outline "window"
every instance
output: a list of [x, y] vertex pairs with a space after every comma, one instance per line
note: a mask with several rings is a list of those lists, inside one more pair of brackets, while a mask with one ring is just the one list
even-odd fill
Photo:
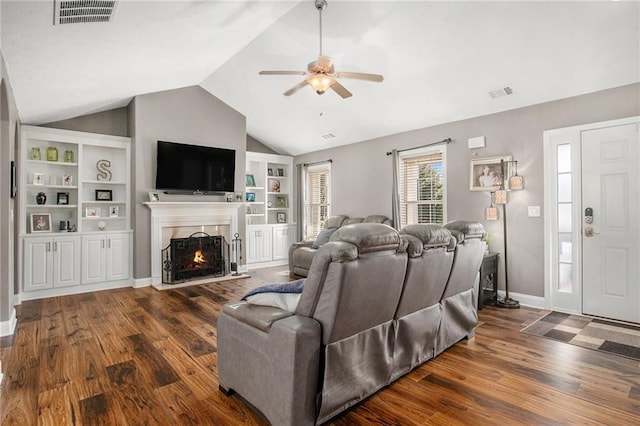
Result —
[[331, 186], [331, 162], [324, 162], [322, 163], [305, 167], [304, 180], [304, 224], [303, 228], [304, 232], [304, 239], [315, 239], [319, 233], [330, 214]]
[[436, 149], [425, 150], [425, 149], [408, 151], [400, 156], [398, 190], [400, 197], [400, 213], [401, 227], [411, 224], [425, 223], [444, 224], [446, 214], [445, 197], [444, 164], [444, 149], [441, 147]]

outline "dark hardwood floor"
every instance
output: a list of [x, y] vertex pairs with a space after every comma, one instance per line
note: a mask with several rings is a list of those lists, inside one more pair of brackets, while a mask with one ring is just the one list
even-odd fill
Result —
[[[264, 420], [236, 396], [226, 397], [218, 390], [216, 352], [216, 318], [224, 303], [238, 300], [248, 289], [267, 283], [288, 281], [285, 268], [269, 268], [252, 271], [252, 278], [187, 287], [161, 292], [151, 288], [136, 289], [130, 288], [25, 302], [18, 309], [18, 324], [15, 337], [0, 340], [0, 355], [5, 375], [0, 398], [0, 418], [3, 425], [130, 425], [153, 424], [206, 425], [265, 424]], [[334, 425], [492, 424], [515, 425], [600, 424], [623, 425], [640, 424], [640, 364], [635, 361], [520, 333], [520, 329], [540, 317], [544, 311], [532, 309], [503, 310], [489, 306], [480, 311], [480, 323], [473, 339], [459, 343], [332, 421]]]

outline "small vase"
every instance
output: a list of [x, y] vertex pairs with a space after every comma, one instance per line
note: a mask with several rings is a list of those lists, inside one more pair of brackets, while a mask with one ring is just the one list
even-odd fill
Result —
[[43, 192], [39, 192], [36, 196], [36, 202], [38, 205], [42, 205], [46, 203], [46, 198], [47, 200], [46, 194]]
[[58, 151], [56, 147], [48, 147], [46, 153], [47, 161], [57, 162], [58, 160]]
[[66, 150], [64, 153], [64, 162], [71, 163], [75, 162], [74, 161], [74, 152], [71, 150]]

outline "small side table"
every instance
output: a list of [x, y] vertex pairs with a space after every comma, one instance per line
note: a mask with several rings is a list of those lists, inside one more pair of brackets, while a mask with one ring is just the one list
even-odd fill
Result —
[[478, 310], [481, 310], [486, 303], [490, 301], [494, 301], [497, 299], [498, 285], [498, 269], [499, 253], [488, 253], [484, 255], [480, 270], [480, 280], [478, 300]]

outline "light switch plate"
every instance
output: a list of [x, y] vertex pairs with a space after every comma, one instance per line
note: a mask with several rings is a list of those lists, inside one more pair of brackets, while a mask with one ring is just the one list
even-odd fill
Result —
[[541, 213], [540, 208], [540, 206], [528, 206], [528, 216], [531, 217], [540, 217]]

